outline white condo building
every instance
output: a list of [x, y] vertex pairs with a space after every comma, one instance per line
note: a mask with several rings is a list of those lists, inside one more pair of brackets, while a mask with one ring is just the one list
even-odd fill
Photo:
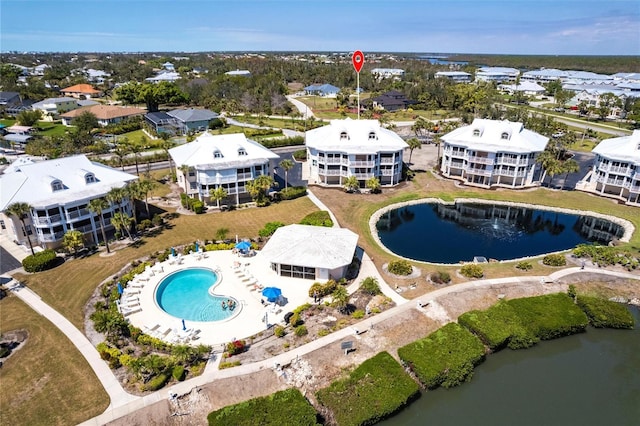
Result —
[[[79, 230], [96, 243], [101, 239], [100, 218], [88, 209], [88, 205], [91, 200], [104, 197], [111, 189], [124, 187], [138, 177], [98, 163], [92, 162], [83, 155], [38, 162], [27, 160], [17, 160], [6, 169], [0, 179], [0, 231], [13, 241], [26, 245], [29, 234], [32, 245], [53, 248], [59, 246], [65, 233], [70, 230]], [[112, 203], [102, 212], [106, 230], [113, 230], [110, 220], [114, 213], [120, 211], [130, 215], [132, 211], [129, 198], [125, 197], [120, 204]], [[7, 214], [5, 209], [16, 202], [26, 203], [32, 207], [25, 221], [25, 230], [19, 218]]]
[[446, 177], [457, 179], [465, 183], [472, 184], [487, 188], [498, 186], [512, 188], [522, 188], [537, 185], [539, 171], [536, 162], [537, 155], [544, 151], [549, 139], [535, 132], [525, 129], [522, 123], [514, 122], [483, 119], [475, 119], [471, 125], [465, 126], [452, 131], [441, 138], [443, 142], [443, 154], [441, 164], [442, 174]]
[[348, 118], [343, 120], [332, 120], [330, 125], [317, 128], [306, 132], [306, 141], [309, 172], [309, 182], [327, 186], [343, 186], [347, 177], [354, 176], [360, 181], [360, 187], [365, 187], [367, 180], [374, 177], [378, 179], [382, 186], [393, 186], [398, 184], [402, 178], [403, 150], [409, 146], [402, 138], [392, 131], [381, 126], [377, 120], [353, 120]]
[[592, 151], [595, 155], [593, 166], [584, 179], [576, 185], [576, 189], [612, 197], [623, 201], [629, 205], [640, 206], [640, 130], [635, 130], [632, 135], [602, 140]]
[[[221, 187], [228, 193], [228, 201], [239, 205], [241, 201], [248, 201], [250, 197], [245, 184], [261, 175], [269, 175], [272, 169], [271, 161], [279, 159], [278, 155], [256, 142], [246, 138], [244, 134], [213, 135], [206, 131], [192, 142], [172, 148], [169, 153], [176, 166], [178, 182], [184, 190], [186, 181], [186, 194], [206, 202], [210, 200], [210, 190]], [[186, 176], [181, 169], [187, 171]]]

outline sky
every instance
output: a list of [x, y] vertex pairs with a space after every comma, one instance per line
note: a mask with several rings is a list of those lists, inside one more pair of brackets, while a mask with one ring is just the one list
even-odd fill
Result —
[[394, 52], [583, 55], [640, 55], [640, 0], [475, 0], [115, 0], [2, 0], [0, 4], [0, 51], [93, 52], [129, 52], [158, 51], [187, 52], [214, 51], [259, 51]]

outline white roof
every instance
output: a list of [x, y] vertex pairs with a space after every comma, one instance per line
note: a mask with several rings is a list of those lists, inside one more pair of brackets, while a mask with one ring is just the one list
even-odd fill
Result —
[[[190, 143], [184, 144], [170, 149], [169, 153], [177, 166], [186, 165], [194, 167], [200, 166], [207, 169], [222, 170], [244, 166], [262, 164], [272, 159], [279, 159], [278, 155], [256, 142], [249, 139], [243, 134], [212, 135], [207, 131]], [[239, 155], [242, 148], [247, 155]], [[218, 158], [214, 157], [216, 152], [222, 155]]]
[[517, 69], [508, 67], [480, 67], [477, 71], [478, 73], [496, 75], [500, 74], [509, 75], [517, 75], [521, 72]]
[[498, 87], [508, 90], [527, 92], [544, 92], [546, 89], [542, 86], [534, 82], [526, 81], [522, 81], [518, 84], [512, 84], [508, 85], [506, 84], [502, 84]]
[[261, 251], [261, 255], [270, 262], [275, 263], [299, 266], [333, 269], [348, 265], [352, 262], [358, 239], [358, 235], [347, 229], [293, 224], [277, 229]]
[[[408, 147], [407, 143], [398, 135], [392, 131], [381, 126], [377, 120], [353, 120], [349, 118], [341, 120], [331, 120], [330, 125], [317, 128], [306, 132], [306, 146], [323, 151], [334, 151], [352, 153], [364, 153], [395, 152]], [[346, 132], [347, 138], [341, 138], [342, 132]], [[372, 131], [375, 138], [370, 138]]]
[[76, 102], [77, 104], [77, 99], [69, 97], [58, 97], [56, 98], [49, 98], [45, 99], [42, 101], [32, 104], [32, 107], [38, 109], [36, 108], [44, 107], [48, 106], [52, 104], [56, 104], [68, 102]]
[[[138, 177], [98, 163], [92, 162], [84, 155], [75, 156], [18, 165], [7, 169], [0, 179], [0, 212], [13, 202], [25, 202], [36, 208], [43, 208], [58, 205], [64, 205], [75, 201], [90, 200], [106, 194], [114, 187], [123, 187], [128, 182], [134, 180]], [[59, 181], [64, 185], [64, 190], [52, 191], [51, 183], [55, 180]], [[85, 178], [86, 173], [92, 173], [95, 177], [96, 183], [86, 183]]]
[[601, 141], [592, 151], [593, 152], [607, 158], [631, 162], [640, 165], [640, 130], [634, 130], [632, 135], [607, 139]]
[[[517, 122], [503, 121], [484, 119], [474, 119], [471, 125], [465, 126], [457, 129], [441, 137], [448, 144], [459, 146], [470, 147], [487, 152], [508, 152], [519, 153], [540, 152], [544, 150], [548, 142], [549, 138], [532, 131], [525, 129], [522, 123]], [[480, 136], [474, 136], [474, 130], [480, 130]], [[506, 132], [508, 136], [507, 140], [502, 138], [502, 134]]]
[[471, 74], [466, 72], [458, 71], [439, 71], [434, 75], [445, 76], [471, 76]]

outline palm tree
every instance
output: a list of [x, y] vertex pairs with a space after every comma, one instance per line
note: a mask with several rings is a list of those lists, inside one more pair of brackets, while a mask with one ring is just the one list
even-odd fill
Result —
[[124, 230], [128, 236], [131, 241], [133, 241], [133, 238], [130, 232], [130, 227], [133, 220], [128, 214], [121, 212], [117, 212], [119, 213], [115, 213], [111, 219], [111, 223], [117, 231]]
[[407, 141], [410, 151], [409, 164], [411, 164], [411, 163], [412, 154], [415, 148], [421, 149], [422, 144], [421, 143], [417, 138], [411, 138], [407, 140]]
[[162, 132], [160, 135], [163, 141], [160, 146], [165, 152], [167, 155], [169, 163], [171, 176], [175, 175], [174, 174], [173, 163], [170, 153], [169, 155], [169, 150], [175, 146], [175, 142], [170, 139], [170, 135], [166, 132]]
[[125, 188], [113, 187], [106, 195], [106, 200], [116, 206], [118, 213], [121, 209], [121, 204], [126, 196], [126, 192]]
[[288, 172], [295, 166], [294, 162], [290, 159], [283, 159], [279, 164], [280, 167], [284, 170], [285, 174], [285, 190], [288, 186]]
[[105, 226], [104, 222], [103, 211], [108, 208], [108, 204], [106, 200], [102, 198], [97, 198], [90, 201], [87, 206], [88, 210], [94, 213], [99, 217], [102, 236], [106, 247], [107, 253], [110, 253], [110, 249], [108, 243], [105, 231]]
[[24, 234], [26, 235], [27, 239], [32, 255], [35, 255], [35, 252], [33, 248], [29, 233], [27, 231], [24, 216], [29, 215], [33, 207], [27, 203], [23, 202], [15, 202], [7, 207], [6, 211], [9, 215], [18, 217], [22, 225]]
[[79, 248], [80, 248], [84, 245], [83, 236], [82, 232], [75, 230], [69, 230], [64, 234], [62, 243], [65, 248], [74, 252], [74, 256], [77, 256], [77, 252]]
[[216, 201], [218, 209], [220, 209], [220, 201], [222, 200], [228, 196], [228, 192], [222, 187], [216, 187], [218, 188], [213, 188], [209, 190], [210, 197]]
[[127, 153], [123, 146], [119, 144], [113, 149], [113, 153], [118, 159], [119, 166], [123, 169], [121, 170], [124, 171], [124, 158], [126, 157]]
[[360, 184], [356, 176], [348, 176], [343, 183], [343, 188], [348, 192], [353, 192], [359, 189]]
[[565, 172], [565, 176], [563, 182], [563, 189], [565, 186], [565, 184], [569, 174], [571, 173], [575, 173], [580, 171], [580, 166], [578, 162], [576, 160], [572, 159], [568, 159], [562, 163], [562, 171]]
[[258, 206], [264, 206], [268, 205], [267, 192], [274, 184], [274, 180], [272, 176], [266, 175], [261, 175], [251, 181], [247, 182], [246, 188], [249, 193]]
[[556, 156], [553, 152], [549, 150], [545, 150], [537, 156], [536, 161], [541, 166], [543, 170], [543, 174], [541, 179], [541, 183], [543, 184], [547, 174], [548, 170], [555, 170], [554, 164], [558, 163]]
[[378, 193], [380, 190], [381, 185], [379, 179], [375, 177], [372, 177], [367, 180], [365, 184], [368, 189], [373, 193]]
[[184, 184], [185, 194], [187, 194], [188, 189], [187, 185], [188, 181], [188, 175], [190, 167], [187, 165], [184, 164], [180, 166], [179, 169], [183, 175]]
[[148, 195], [157, 185], [156, 181], [148, 179], [137, 182], [138, 186], [139, 194], [144, 197], [144, 200], [146, 209], [147, 217], [150, 218], [150, 214], [148, 200]]
[[332, 294], [332, 298], [333, 304], [340, 312], [344, 313], [348, 305], [349, 295], [347, 290], [343, 285], [339, 285]]
[[128, 152], [132, 154], [133, 154], [135, 163], [136, 171], [136, 175], [139, 176], [139, 162], [140, 154], [143, 150], [143, 146], [133, 143], [131, 143], [128, 147]]

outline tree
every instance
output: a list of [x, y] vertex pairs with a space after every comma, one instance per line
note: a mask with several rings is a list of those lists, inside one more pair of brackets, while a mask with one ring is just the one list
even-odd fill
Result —
[[185, 194], [188, 194], [188, 176], [190, 168], [188, 165], [182, 164], [179, 168], [179, 169], [183, 175], [184, 185]]
[[216, 187], [218, 188], [214, 188], [210, 189], [209, 193], [211, 198], [216, 201], [218, 209], [220, 209], [220, 201], [227, 197], [228, 196], [228, 192], [222, 187]]
[[121, 209], [121, 204], [125, 197], [127, 196], [125, 188], [113, 187], [106, 195], [106, 200], [108, 201], [117, 207], [119, 213]]
[[427, 120], [420, 116], [418, 116], [418, 117], [412, 126], [411, 129], [415, 134], [417, 138], [423, 138], [427, 136], [427, 133], [430, 128], [430, 124]]
[[557, 163], [560, 163], [556, 157], [555, 153], [550, 150], [545, 150], [537, 156], [536, 161], [541, 166], [543, 170], [543, 174], [541, 179], [541, 183], [544, 183], [548, 170], [552, 170], [553, 171], [557, 170]]
[[88, 111], [84, 111], [77, 117], [73, 121], [73, 125], [75, 125], [79, 132], [84, 133], [89, 133], [95, 128], [99, 126], [98, 120], [95, 114]]
[[124, 230], [128, 236], [131, 241], [134, 241], [130, 231], [131, 224], [133, 220], [129, 215], [123, 212], [114, 213], [111, 219], [111, 224], [113, 225], [117, 232]]
[[42, 117], [42, 110], [26, 110], [21, 112], [16, 116], [17, 121], [20, 125], [27, 126], [32, 126], [36, 124]]
[[412, 152], [413, 154], [414, 149], [421, 149], [422, 143], [416, 138], [410, 138], [407, 142], [410, 152], [409, 162], [411, 165]]
[[165, 132], [161, 132], [160, 136], [163, 141], [162, 142], [160, 146], [165, 152], [168, 158], [170, 169], [170, 173], [173, 177], [174, 174], [173, 163], [170, 153], [169, 155], [169, 150], [175, 146], [175, 142], [170, 139], [170, 135], [169, 134]]
[[285, 188], [289, 187], [288, 186], [288, 172], [292, 169], [293, 169], [295, 165], [293, 161], [290, 159], [283, 159], [279, 164], [280, 167], [284, 170], [285, 174]]
[[561, 88], [555, 92], [554, 97], [557, 109], [558, 108], [564, 108], [565, 104], [572, 98], [573, 94], [573, 92], [566, 90], [565, 90]]
[[132, 143], [127, 146], [127, 152], [133, 154], [133, 155], [135, 163], [136, 171], [137, 176], [139, 176], [139, 162], [140, 154], [143, 150], [142, 146], [135, 143]]
[[165, 82], [161, 82], [157, 84], [149, 83], [135, 83], [131, 82], [123, 85], [115, 91], [117, 98], [129, 104], [141, 103], [145, 103], [148, 111], [153, 112], [158, 111], [160, 104], [180, 104], [188, 101], [188, 96], [180, 90], [175, 83]]
[[601, 95], [600, 96], [598, 107], [596, 110], [601, 120], [605, 120], [609, 115], [612, 115], [614, 108], [622, 108], [622, 102], [615, 94], [608, 92]]
[[126, 157], [127, 153], [127, 152], [124, 145], [120, 144], [119, 144], [113, 149], [112, 153], [117, 157], [119, 166], [121, 166], [122, 170], [123, 172], [124, 170], [124, 158]]
[[338, 285], [332, 294], [332, 298], [333, 304], [340, 312], [344, 313], [348, 305], [349, 295], [346, 288], [342, 285]]
[[28, 203], [20, 202], [15, 202], [7, 207], [6, 211], [9, 215], [18, 217], [21, 223], [23, 228], [23, 232], [27, 238], [27, 239], [32, 255], [35, 255], [35, 252], [33, 248], [32, 243], [30, 239], [30, 234], [27, 229], [24, 216], [26, 216], [31, 213], [32, 207]]
[[104, 210], [108, 208], [108, 202], [103, 198], [97, 198], [90, 201], [87, 206], [88, 210], [96, 214], [99, 218], [102, 237], [106, 247], [107, 253], [110, 253], [110, 249], [108, 243], [105, 230], [105, 226], [103, 214], [102, 214]]
[[356, 176], [349, 176], [344, 180], [343, 184], [343, 188], [344, 188], [346, 192], [356, 192], [359, 188], [360, 185], [358, 180]]
[[74, 252], [74, 256], [76, 256], [78, 249], [84, 246], [83, 233], [77, 230], [68, 230], [64, 235], [62, 244], [66, 249]]
[[569, 174], [571, 173], [575, 173], [580, 171], [580, 166], [578, 162], [576, 160], [572, 159], [567, 159], [569, 160], [564, 161], [561, 166], [562, 170], [565, 174], [565, 176], [563, 182], [563, 189], [565, 186], [565, 184]]
[[259, 207], [268, 205], [269, 203], [267, 195], [267, 191], [275, 184], [273, 177], [266, 175], [260, 175], [255, 179], [251, 181], [247, 182], [246, 187], [253, 200], [254, 200]]
[[368, 189], [373, 193], [376, 193], [380, 192], [381, 185], [379, 179], [375, 177], [372, 177], [367, 180], [365, 184]]
[[138, 182], [139, 194], [144, 197], [145, 206], [147, 218], [151, 218], [150, 213], [148, 201], [148, 195], [157, 185], [156, 181], [150, 179], [146, 179]]

